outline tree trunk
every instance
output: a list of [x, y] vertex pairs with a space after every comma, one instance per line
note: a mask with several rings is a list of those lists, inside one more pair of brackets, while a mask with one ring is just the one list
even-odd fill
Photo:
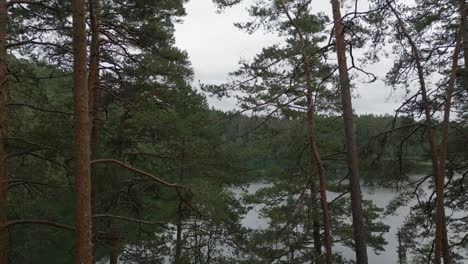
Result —
[[[98, 144], [99, 118], [99, 114], [98, 110], [99, 106], [100, 91], [98, 86], [99, 82], [99, 46], [100, 42], [99, 29], [99, 0], [88, 0], [90, 22], [91, 34], [90, 59], [88, 77], [87, 83], [88, 87], [89, 104], [88, 104], [90, 115], [91, 125], [90, 146], [91, 156], [94, 160], [94, 155], [97, 149]], [[91, 168], [91, 199], [92, 215], [96, 214], [96, 201], [97, 189], [101, 178], [93, 172]], [[96, 233], [96, 226], [93, 222], [93, 233]], [[96, 244], [95, 238], [93, 239], [94, 247]], [[93, 256], [96, 249], [97, 248], [93, 248]]]
[[423, 105], [426, 121], [426, 125], [428, 132], [428, 139], [430, 147], [431, 160], [436, 192], [436, 225], [435, 248], [435, 264], [441, 264], [441, 255], [445, 264], [451, 263], [450, 249], [448, 243], [446, 223], [445, 219], [444, 196], [445, 165], [447, 154], [448, 132], [451, 102], [455, 82], [458, 63], [458, 58], [460, 51], [462, 38], [464, 34], [464, 23], [466, 23], [466, 10], [463, 10], [462, 21], [457, 36], [456, 45], [453, 57], [451, 73], [450, 79], [446, 95], [446, 103], [444, 111], [444, 118], [442, 126], [442, 142], [440, 146], [440, 155], [438, 157], [435, 133], [435, 129], [432, 120], [430, 101], [427, 92], [423, 69], [418, 48], [407, 31], [403, 21], [393, 6], [389, 2], [389, 6], [396, 17], [403, 34], [407, 39], [412, 49], [417, 69], [418, 77], [420, 84]]
[[182, 246], [182, 202], [180, 202], [179, 205], [177, 213], [179, 215], [177, 215], [176, 234], [176, 245], [175, 260], [175, 264], [181, 264]]
[[[107, 223], [108, 233], [110, 234], [110, 238], [107, 240], [107, 244], [110, 249], [109, 260], [110, 258], [110, 264], [117, 263], [121, 250], [121, 237], [119, 236], [119, 232], [114, 223], [114, 219], [110, 218]], [[124, 133], [124, 129], [125, 125], [129, 118], [130, 109], [126, 109], [124, 113], [120, 116], [119, 127], [118, 125], [117, 136], [116, 141], [123, 142], [125, 137]], [[124, 146], [120, 143], [117, 147], [115, 152], [115, 156], [121, 159], [125, 158], [124, 157]], [[94, 185], [95, 191], [94, 195], [96, 195], [98, 190], [97, 188], [103, 183], [101, 177], [97, 176], [98, 177], [93, 178], [93, 183], [97, 183]], [[111, 211], [114, 207], [117, 212], [119, 207], [119, 202], [112, 202], [109, 208]], [[111, 171], [109, 174], [111, 175], [116, 172]]]
[[312, 99], [311, 90], [309, 95], [307, 95], [307, 99], [309, 107], [308, 114], [308, 137], [310, 148], [311, 159], [311, 163], [316, 166], [319, 177], [319, 189], [322, 212], [324, 227], [324, 235], [325, 243], [324, 243], [326, 254], [327, 263], [332, 264], [333, 262], [331, 232], [327, 199], [326, 192], [326, 180], [324, 167], [318, 149], [316, 142], [315, 134], [315, 130], [314, 105]]
[[318, 204], [317, 189], [314, 177], [311, 182], [311, 189], [310, 187], [311, 195], [311, 201], [312, 221], [313, 234], [314, 248], [315, 250], [312, 263], [315, 263], [315, 259], [322, 254], [321, 247], [322, 247], [320, 231], [320, 225], [318, 208]]
[[[6, 140], [8, 136], [8, 91], [7, 68], [6, 34], [7, 24], [7, 4], [6, 0], [1, 0], [0, 3], [0, 225], [3, 225], [7, 220], [7, 196], [8, 182], [7, 155], [5, 147]], [[0, 264], [7, 263], [7, 239], [8, 229], [0, 228]]]
[[118, 264], [118, 259], [119, 255], [118, 254], [116, 250], [115, 252], [112, 248], [112, 251], [109, 264]]
[[[407, 32], [406, 28], [398, 13], [390, 3], [389, 6], [394, 14], [398, 20], [399, 26], [404, 35], [407, 39], [412, 49], [413, 55], [415, 59], [420, 87], [422, 98], [422, 102], [424, 110], [425, 118], [425, 122], [428, 135], [428, 139], [430, 147], [430, 151], [432, 167], [432, 172], [433, 172], [437, 197], [439, 197], [440, 187], [437, 180], [439, 172], [436, 141], [435, 138], [435, 129], [433, 124], [429, 99], [427, 93], [426, 85], [422, 65], [420, 60], [419, 51], [416, 46], [411, 37]], [[436, 264], [440, 264], [441, 240], [441, 234], [439, 234], [440, 229], [440, 225], [438, 220], [436, 220], [436, 235], [435, 246]], [[436, 214], [441, 215], [440, 212]]]
[[309, 148], [311, 156], [311, 165], [316, 167], [319, 177], [319, 185], [321, 205], [324, 227], [324, 234], [325, 244], [324, 242], [327, 262], [329, 264], [333, 264], [332, 253], [332, 245], [327, 198], [326, 193], [326, 179], [324, 167], [317, 146], [315, 132], [316, 131], [315, 124], [315, 108], [313, 98], [313, 90], [310, 63], [306, 52], [305, 41], [302, 31], [290, 14], [288, 8], [281, 2], [282, 7], [286, 15], [295, 28], [298, 35], [304, 67], [307, 89], [306, 93], [307, 103], [307, 114], [308, 134]]
[[467, 83], [468, 77], [468, 27], [466, 19], [466, 11], [464, 15], [462, 11], [467, 9], [466, 2], [466, 0], [461, 0], [460, 16], [464, 19], [464, 28], [462, 32], [463, 32], [463, 54], [465, 70], [464, 73], [464, 82], [465, 88], [468, 84], [468, 81]]
[[351, 97], [350, 82], [348, 73], [348, 69], [346, 57], [346, 49], [344, 37], [344, 27], [343, 27], [339, 0], [331, 0], [334, 23], [335, 28], [336, 46], [340, 79], [341, 101], [345, 132], [345, 140], [347, 152], [347, 159], [349, 174], [351, 201], [354, 233], [356, 257], [357, 264], [368, 264], [366, 241], [366, 233], [363, 216], [362, 196], [360, 186], [359, 161], [356, 140], [355, 140], [353, 120], [353, 111]]
[[[177, 213], [176, 236], [176, 245], [175, 260], [175, 264], [181, 264], [182, 250], [183, 243], [182, 238], [183, 226], [182, 228], [183, 216], [183, 210], [184, 210], [182, 201], [180, 201], [179, 204]], [[185, 160], [186, 154], [185, 143], [185, 139], [182, 139], [182, 147], [180, 155], [180, 165], [179, 180], [179, 184], [182, 184], [185, 174]]]
[[120, 249], [120, 240], [116, 235], [115, 233], [111, 233], [113, 234], [111, 235], [116, 237], [111, 237], [110, 243], [111, 251], [109, 262], [109, 264], [118, 264], [118, 261]]
[[75, 186], [75, 236], [76, 240], [74, 262], [77, 264], [90, 264], [93, 262], [92, 223], [91, 200], [90, 158], [90, 129], [89, 104], [87, 81], [87, 48], [85, 10], [85, 0], [72, 0], [73, 16], [73, 46], [74, 50], [73, 73], [74, 120], [74, 164]]
[[446, 164], [447, 157], [448, 139], [452, 98], [455, 86], [456, 78], [458, 67], [458, 61], [462, 45], [462, 39], [465, 34], [466, 12], [466, 8], [463, 3], [461, 6], [461, 20], [458, 32], [456, 38], [456, 42], [452, 61], [450, 77], [446, 93], [443, 119], [439, 161], [439, 173], [437, 179], [438, 192], [437, 193], [436, 206], [437, 222], [440, 227], [438, 233], [442, 242], [442, 256], [445, 264], [451, 263], [450, 247], [447, 234], [447, 230], [445, 217], [444, 198], [444, 192]]
[[99, 18], [98, 14], [99, 10], [99, 0], [89, 0], [89, 10], [91, 30], [91, 36], [90, 59], [88, 79], [89, 102], [89, 106], [91, 125], [91, 146], [98, 144], [99, 117], [99, 101], [100, 97], [99, 80], [99, 46], [100, 42], [99, 25]]

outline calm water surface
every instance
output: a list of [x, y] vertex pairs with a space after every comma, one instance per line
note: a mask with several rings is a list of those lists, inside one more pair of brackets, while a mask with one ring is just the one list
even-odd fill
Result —
[[[385, 233], [384, 237], [388, 244], [385, 247], [385, 251], [377, 254], [371, 249], [368, 249], [369, 263], [388, 264], [396, 264], [398, 259], [397, 251], [398, 241], [396, 236], [398, 229], [403, 223], [410, 210], [410, 206], [414, 203], [410, 203], [409, 205], [398, 208], [395, 214], [380, 218], [380, 221], [388, 225], [390, 228], [389, 232]], [[362, 187], [363, 199], [370, 200], [377, 206], [384, 209], [392, 199], [398, 194], [396, 190], [379, 187]], [[268, 228], [268, 219], [262, 218], [259, 212], [263, 205], [255, 205], [246, 215], [242, 222], [245, 227], [255, 229], [264, 229]], [[341, 253], [344, 256], [349, 259], [354, 259], [354, 251], [351, 249], [338, 244], [334, 245], [334, 250]], [[246, 189], [247, 193], [252, 194], [261, 188], [271, 186], [271, 184], [267, 182], [257, 182], [255, 183], [251, 183]], [[337, 193], [327, 192], [327, 199], [332, 200], [339, 194]], [[239, 190], [234, 192], [240, 194]], [[427, 185], [422, 187], [427, 189]]]
[[[396, 235], [398, 230], [404, 222], [405, 218], [410, 213], [410, 207], [416, 202], [414, 201], [406, 206], [402, 206], [396, 210], [395, 214], [383, 217], [378, 220], [389, 226], [389, 231], [383, 235], [388, 244], [385, 247], [385, 251], [377, 254], [371, 249], [368, 249], [369, 263], [388, 264], [396, 264], [398, 259], [397, 251], [398, 241]], [[381, 208], [385, 208], [399, 193], [394, 189], [379, 187], [370, 187], [362, 186], [363, 199], [372, 200], [375, 205]], [[252, 229], [266, 229], [269, 225], [269, 220], [260, 215], [260, 211], [264, 205], [256, 204], [246, 215], [242, 221], [243, 226]], [[261, 188], [272, 186], [272, 184], [267, 182], [256, 182], [243, 189], [237, 188], [231, 189], [239, 199], [243, 193], [253, 194]], [[349, 259], [354, 259], [354, 250], [339, 244], [334, 244], [334, 251], [339, 252], [345, 257]], [[337, 197], [338, 193], [331, 192], [327, 192], [327, 197], [330, 201]], [[429, 192], [428, 182], [420, 186]], [[168, 256], [165, 263], [170, 263], [170, 257]], [[413, 176], [412, 181], [420, 177]], [[104, 261], [100, 263], [108, 263], [108, 261]], [[349, 200], [349, 195], [342, 198], [347, 197]]]

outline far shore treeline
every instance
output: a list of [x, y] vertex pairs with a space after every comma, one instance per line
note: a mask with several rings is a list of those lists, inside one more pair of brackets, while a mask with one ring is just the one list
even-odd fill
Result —
[[[317, 12], [311, 0], [212, 0], [221, 16], [228, 14], [234, 5], [245, 5], [248, 18], [234, 25], [249, 34], [271, 33], [278, 36], [278, 43], [264, 46], [254, 57], [242, 59], [234, 72], [221, 84], [197, 83], [188, 53], [175, 45], [175, 26], [186, 14], [187, 0], [0, 0], [0, 264], [118, 263], [141, 264], [325, 264], [369, 263], [369, 252], [381, 253], [392, 249], [385, 235], [392, 229], [397, 233], [397, 257], [391, 263], [463, 264], [468, 262], [468, 73], [468, 33], [466, 0], [414, 0], [368, 0], [364, 11], [358, 1], [330, 0], [328, 14]], [[355, 96], [375, 98], [359, 92], [364, 83], [403, 95], [400, 107], [385, 115], [357, 114], [353, 106]], [[396, 196], [385, 209], [363, 198], [361, 188], [371, 186], [393, 190]], [[238, 106], [230, 111], [221, 111], [208, 104], [208, 97], [235, 100]], [[243, 221], [253, 207], [265, 222], [264, 228], [250, 229]], [[382, 220], [404, 207], [409, 209], [401, 226], [391, 226]], [[393, 66], [385, 76], [376, 76], [371, 65], [385, 58], [390, 59]], [[244, 192], [250, 184], [265, 183], [255, 192]]]

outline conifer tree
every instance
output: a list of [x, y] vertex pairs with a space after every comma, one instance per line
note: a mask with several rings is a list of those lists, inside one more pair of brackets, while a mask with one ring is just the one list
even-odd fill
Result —
[[88, 264], [93, 262], [92, 221], [91, 201], [90, 148], [90, 141], [91, 127], [89, 111], [89, 93], [87, 85], [87, 41], [85, 11], [85, 0], [73, 0], [73, 47], [74, 51], [73, 58], [73, 89], [74, 111], [74, 165], [75, 187], [75, 225], [76, 243], [74, 261], [77, 264], [79, 263]]
[[366, 235], [362, 202], [362, 195], [360, 187], [359, 160], [357, 147], [354, 133], [353, 114], [353, 110], [351, 96], [350, 82], [346, 57], [345, 30], [342, 19], [339, 0], [331, 0], [335, 31], [336, 49], [340, 79], [341, 101], [345, 132], [345, 137], [350, 186], [355, 243], [356, 261], [360, 264], [368, 264], [367, 256]]
[[7, 67], [7, 52], [6, 48], [7, 28], [8, 15], [7, 14], [7, 0], [0, 2], [0, 263], [7, 263], [6, 255], [7, 247], [6, 243], [7, 241], [7, 230], [3, 227], [7, 219], [7, 205], [8, 175], [8, 169], [6, 147], [6, 140], [8, 137], [8, 98], [9, 94], [8, 90]]

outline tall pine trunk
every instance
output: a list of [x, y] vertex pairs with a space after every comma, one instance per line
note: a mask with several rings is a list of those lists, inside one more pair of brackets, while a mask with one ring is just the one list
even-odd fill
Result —
[[176, 242], [175, 255], [175, 259], [174, 263], [177, 264], [181, 264], [182, 248], [182, 210], [183, 210], [182, 206], [182, 202], [179, 202], [179, 204], [177, 212], [176, 234]]
[[109, 260], [109, 264], [118, 264], [118, 262], [120, 251], [120, 240], [116, 232], [112, 231], [111, 233], [111, 237], [109, 243], [109, 247], [110, 245], [111, 252]]
[[[422, 102], [425, 118], [425, 122], [428, 138], [430, 148], [430, 152], [432, 167], [432, 172], [434, 176], [435, 181], [435, 185], [437, 197], [439, 197], [440, 187], [438, 184], [438, 178], [439, 170], [437, 150], [435, 135], [435, 129], [432, 121], [432, 117], [429, 97], [428, 97], [423, 67], [420, 58], [419, 51], [411, 36], [409, 35], [403, 22], [400, 17], [398, 12], [394, 9], [391, 3], [389, 6], [396, 17], [397, 17], [399, 26], [403, 34], [408, 41], [412, 49], [413, 55], [415, 60], [422, 98]], [[440, 254], [442, 245], [439, 232], [440, 226], [439, 222], [436, 218], [436, 234], [437, 232], [435, 243], [436, 259], [436, 263], [440, 263]], [[437, 213], [438, 217], [442, 216], [441, 212]], [[442, 192], [443, 195], [443, 189]]]
[[7, 230], [1, 227], [7, 220], [7, 199], [8, 179], [7, 156], [5, 147], [8, 134], [8, 94], [7, 71], [7, 60], [6, 41], [7, 19], [8, 19], [7, 12], [7, 0], [1, 0], [0, 3], [0, 264], [7, 262]]
[[325, 172], [322, 160], [317, 147], [315, 133], [315, 126], [314, 109], [313, 111], [314, 105], [312, 99], [311, 90], [307, 97], [309, 107], [307, 119], [308, 121], [308, 135], [309, 145], [311, 157], [311, 163], [316, 166], [319, 178], [319, 189], [322, 212], [323, 221], [324, 225], [324, 235], [325, 243], [324, 243], [326, 255], [327, 264], [333, 264], [332, 251], [332, 244], [328, 206], [326, 192], [326, 179]]
[[[468, 28], [466, 16], [467, 16], [466, 11], [467, 5], [466, 0], [460, 0], [461, 4], [460, 11], [460, 15], [463, 19], [462, 22], [464, 21], [463, 38], [462, 46], [463, 48], [463, 56], [465, 69], [464, 74], [464, 81], [465, 89], [468, 84], [467, 79], [468, 81]], [[465, 10], [465, 14], [463, 14], [463, 10]]]
[[309, 149], [311, 157], [311, 165], [316, 167], [319, 178], [319, 189], [324, 229], [324, 243], [326, 255], [326, 260], [328, 264], [332, 264], [333, 261], [332, 256], [332, 244], [330, 226], [328, 206], [326, 192], [326, 179], [324, 167], [321, 158], [316, 141], [316, 137], [315, 133], [316, 129], [315, 124], [315, 108], [313, 98], [313, 88], [310, 63], [306, 50], [306, 45], [304, 36], [302, 31], [293, 18], [292, 18], [286, 5], [281, 2], [282, 7], [289, 20], [294, 27], [299, 37], [299, 43], [301, 54], [303, 61], [303, 68], [306, 80], [307, 116]]
[[440, 145], [440, 151], [438, 154], [434, 125], [432, 121], [431, 104], [429, 97], [428, 97], [423, 68], [418, 48], [412, 38], [407, 31], [403, 21], [394, 7], [390, 4], [388, 5], [398, 20], [399, 26], [403, 34], [411, 46], [416, 65], [422, 98], [422, 100], [428, 133], [428, 139], [430, 147], [430, 152], [436, 192], [436, 224], [435, 247], [435, 264], [441, 264], [441, 256], [445, 264], [451, 263], [450, 249], [447, 234], [447, 230], [445, 217], [444, 196], [444, 183], [446, 166], [449, 122], [452, 97], [455, 84], [458, 65], [458, 59], [462, 44], [465, 32], [466, 14], [466, 9], [464, 6], [464, 1], [461, 2], [461, 20], [458, 33], [456, 39], [456, 43], [452, 61], [450, 78], [445, 98], [446, 100], [444, 109], [444, 113], [442, 125], [442, 141]]
[[93, 261], [91, 194], [90, 163], [90, 130], [91, 126], [90, 122], [87, 80], [87, 49], [85, 7], [85, 0], [72, 0], [73, 18], [73, 47], [74, 51], [73, 72], [74, 123], [74, 165], [75, 187], [75, 238], [76, 240], [74, 260], [75, 264], [91, 264]]
[[340, 80], [341, 98], [341, 103], [343, 115], [345, 134], [345, 141], [347, 152], [347, 159], [349, 174], [352, 213], [354, 233], [356, 260], [358, 264], [367, 264], [368, 262], [366, 243], [366, 233], [364, 221], [361, 190], [360, 185], [359, 162], [357, 146], [354, 133], [353, 117], [353, 113], [350, 84], [346, 55], [346, 47], [344, 37], [344, 28], [341, 15], [339, 0], [331, 0], [334, 23], [335, 29], [336, 47], [338, 62]]
[[439, 172], [437, 176], [437, 181], [436, 186], [438, 186], [437, 192], [436, 207], [437, 208], [436, 213], [437, 218], [436, 227], [438, 226], [437, 234], [442, 242], [442, 247], [440, 250], [445, 264], [451, 264], [451, 259], [450, 248], [448, 239], [445, 215], [444, 200], [444, 190], [446, 170], [446, 165], [448, 146], [448, 140], [450, 120], [450, 114], [453, 95], [457, 76], [459, 55], [462, 48], [462, 40], [465, 34], [466, 18], [466, 7], [464, 3], [460, 5], [461, 19], [459, 29], [456, 38], [456, 42], [452, 62], [450, 76], [445, 98], [445, 103], [443, 117], [441, 138], [439, 162]]
[[88, 78], [89, 104], [89, 108], [91, 124], [91, 144], [92, 150], [98, 142], [99, 120], [99, 102], [100, 98], [99, 79], [100, 66], [99, 59], [100, 38], [99, 29], [99, 0], [89, 0], [89, 13], [90, 19], [91, 37], [90, 56], [90, 60]]
[[314, 251], [312, 263], [315, 263], [315, 259], [322, 254], [322, 250], [321, 249], [322, 245], [321, 241], [320, 228], [319, 214], [318, 205], [317, 188], [315, 180], [315, 176], [311, 181], [311, 185], [310, 189], [311, 193], [311, 197], [310, 206], [312, 214], [312, 227], [314, 246]]
[[[88, 77], [87, 81], [89, 102], [88, 107], [91, 123], [90, 147], [91, 155], [91, 159], [93, 159], [98, 148], [99, 114], [99, 100], [100, 96], [99, 83], [99, 66], [100, 68], [99, 59], [100, 38], [99, 29], [99, 0], [89, 0], [88, 2], [90, 22], [91, 35], [90, 58]], [[97, 189], [99, 185], [100, 177], [94, 173], [91, 167], [91, 199], [92, 215], [97, 214], [96, 205]], [[96, 234], [96, 224], [93, 222], [93, 234]], [[94, 237], [93, 241], [94, 246], [96, 245], [96, 241]], [[93, 248], [93, 256], [96, 249], [97, 248]]]
[[[311, 164], [316, 167], [317, 172], [319, 177], [319, 189], [322, 213], [323, 220], [324, 226], [324, 243], [326, 255], [327, 264], [332, 264], [333, 262], [331, 232], [327, 199], [326, 192], [326, 180], [325, 171], [321, 157], [319, 153], [316, 141], [315, 130], [315, 120], [314, 105], [312, 97], [312, 90], [308, 89], [307, 97], [308, 109], [307, 113], [308, 133], [309, 148], [311, 157]], [[311, 85], [310, 76], [310, 72], [308, 61], [306, 64], [307, 71], [306, 75], [309, 80], [308, 82], [308, 86]], [[304, 60], [309, 61], [307, 59]]]
[[[183, 243], [182, 239], [183, 225], [182, 227], [183, 221], [183, 209], [184, 211], [182, 199], [179, 203], [177, 214], [176, 235], [176, 245], [175, 260], [175, 264], [181, 264], [182, 250]], [[182, 184], [185, 174], [185, 166], [186, 152], [185, 139], [182, 139], [182, 146], [180, 154], [180, 165], [179, 180], [179, 184]]]

